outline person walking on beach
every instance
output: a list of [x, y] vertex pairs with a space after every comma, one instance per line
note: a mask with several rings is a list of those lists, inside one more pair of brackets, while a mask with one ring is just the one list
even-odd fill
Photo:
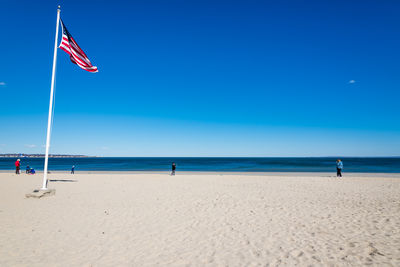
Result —
[[20, 163], [20, 159], [17, 159], [15, 163], [16, 169], [16, 174], [20, 174], [20, 168], [21, 164]]
[[174, 176], [175, 175], [176, 165], [173, 161], [172, 165], [172, 169], [171, 176]]
[[71, 169], [71, 174], [75, 174], [74, 173], [75, 166], [73, 165]]
[[341, 173], [343, 168], [343, 164], [341, 160], [339, 158], [336, 162], [337, 172], [337, 177], [342, 177], [342, 173]]

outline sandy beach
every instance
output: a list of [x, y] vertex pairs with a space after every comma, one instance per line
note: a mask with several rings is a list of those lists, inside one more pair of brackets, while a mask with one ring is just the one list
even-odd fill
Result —
[[25, 194], [41, 186], [42, 175], [18, 175], [2, 172], [0, 176], [1, 193], [0, 200], [0, 266], [295, 266], [359, 266], [363, 265], [386, 266], [400, 266], [400, 174], [345, 174], [344, 179], [338, 179], [331, 173], [178, 173], [174, 178], [165, 173], [79, 173], [72, 175], [60, 172], [50, 174], [49, 188], [57, 189], [55, 195], [39, 199], [25, 198]]

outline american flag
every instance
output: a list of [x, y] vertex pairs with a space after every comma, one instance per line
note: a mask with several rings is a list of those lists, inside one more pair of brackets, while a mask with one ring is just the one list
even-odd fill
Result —
[[70, 59], [73, 63], [78, 65], [81, 68], [85, 70], [93, 73], [98, 72], [98, 71], [97, 67], [92, 65], [92, 64], [86, 55], [83, 51], [78, 45], [74, 39], [68, 31], [61, 19], [62, 30], [63, 29], [62, 39], [61, 43], [59, 47], [60, 48], [68, 54], [70, 55]]

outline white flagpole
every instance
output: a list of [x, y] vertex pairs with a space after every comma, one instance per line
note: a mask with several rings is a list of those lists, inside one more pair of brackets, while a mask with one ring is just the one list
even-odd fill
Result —
[[47, 185], [48, 179], [47, 181], [48, 167], [48, 158], [50, 142], [51, 127], [52, 119], [53, 97], [55, 79], [56, 63], [57, 55], [58, 33], [59, 29], [60, 11], [60, 6], [58, 6], [57, 13], [56, 32], [54, 50], [53, 63], [52, 74], [51, 85], [50, 102], [49, 106], [48, 123], [47, 129], [46, 148], [44, 170], [43, 184], [41, 190], [47, 190]]

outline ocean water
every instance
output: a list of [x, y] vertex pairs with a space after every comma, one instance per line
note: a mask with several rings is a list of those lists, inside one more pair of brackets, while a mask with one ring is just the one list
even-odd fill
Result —
[[[300, 157], [278, 157], [256, 158], [243, 158], [187, 157], [95, 157], [91, 158], [49, 158], [49, 170], [62, 170], [69, 171], [74, 164], [76, 172], [83, 171], [170, 171], [172, 162], [177, 163], [177, 171], [207, 171], [230, 172], [336, 172], [336, 158], [326, 157], [312, 157], [308, 158]], [[386, 173], [400, 173], [400, 157], [384, 158], [363, 158], [349, 157], [347, 158], [341, 158], [344, 164], [344, 172]], [[27, 165], [38, 170], [43, 170], [44, 158], [21, 158], [21, 168], [23, 172]], [[16, 158], [0, 158], [0, 170], [11, 170], [15, 169], [14, 164]]]

